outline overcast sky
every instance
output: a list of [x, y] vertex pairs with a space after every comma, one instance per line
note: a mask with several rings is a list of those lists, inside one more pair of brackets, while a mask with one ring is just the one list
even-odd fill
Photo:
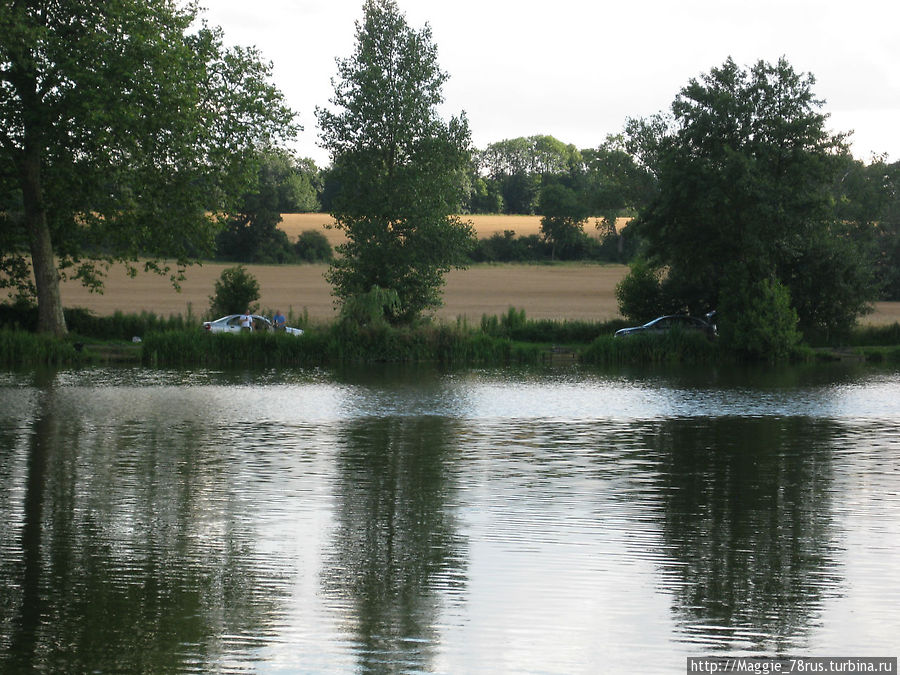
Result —
[[[441, 67], [451, 75], [444, 89], [447, 115], [466, 111], [476, 147], [508, 138], [545, 133], [582, 148], [598, 146], [608, 134], [621, 132], [627, 118], [648, 116], [666, 109], [688, 80], [722, 64], [729, 55], [741, 66], [785, 56], [796, 70], [816, 75], [815, 95], [824, 100], [832, 131], [852, 131], [853, 152], [859, 158], [869, 162], [873, 153], [887, 153], [893, 162], [900, 157], [900, 5], [893, 0], [596, 0], [398, 0], [398, 5], [414, 28], [430, 23]], [[348, 57], [354, 48], [354, 22], [362, 16], [362, 0], [201, 0], [208, 21], [223, 28], [227, 44], [255, 45], [274, 66], [274, 78], [304, 127], [297, 150], [324, 166], [329, 156], [319, 148], [314, 107], [327, 105], [334, 91], [330, 81], [336, 72], [335, 59]]]

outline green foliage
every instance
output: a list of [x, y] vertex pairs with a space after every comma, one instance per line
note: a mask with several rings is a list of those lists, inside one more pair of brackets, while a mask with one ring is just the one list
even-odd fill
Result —
[[542, 346], [515, 343], [507, 339], [475, 333], [452, 326], [405, 326], [395, 327], [384, 324], [352, 327], [346, 324], [335, 324], [329, 327], [313, 327], [300, 337], [274, 333], [208, 334], [200, 330], [179, 332], [151, 333], [144, 339], [142, 357], [145, 365], [162, 367], [179, 366], [221, 367], [244, 366], [271, 367], [311, 366], [348, 363], [395, 362], [434, 362], [446, 365], [495, 365], [539, 363], [544, 353]]
[[[145, 311], [138, 314], [127, 314], [119, 311], [107, 316], [99, 316], [83, 308], [65, 308], [65, 319], [72, 332], [82, 337], [95, 338], [105, 340], [130, 340], [135, 336], [142, 336], [149, 332], [183, 330], [197, 327], [198, 321], [189, 310], [186, 316], [174, 315], [167, 318]], [[37, 308], [33, 303], [18, 302], [13, 304], [0, 304], [0, 329], [7, 329], [34, 332], [37, 328]]]
[[342, 305], [340, 315], [340, 321], [344, 326], [359, 327], [386, 327], [390, 317], [400, 314], [402, 310], [400, 298], [396, 291], [389, 289], [382, 289], [376, 285], [366, 292], [346, 299]]
[[636, 323], [642, 324], [658, 316], [667, 313], [669, 302], [663, 289], [660, 278], [661, 274], [658, 270], [654, 269], [643, 259], [638, 259], [631, 264], [628, 275], [617, 284], [615, 291], [620, 313]]
[[722, 358], [721, 352], [717, 344], [696, 331], [672, 331], [659, 335], [638, 334], [624, 338], [616, 338], [610, 335], [603, 335], [590, 344], [580, 355], [582, 363], [601, 365], [624, 364], [682, 364], [693, 365], [718, 363]]
[[258, 308], [256, 302], [260, 296], [260, 289], [258, 281], [242, 265], [223, 270], [220, 279], [215, 282], [214, 293], [210, 298], [210, 307], [209, 314], [211, 318], [218, 318], [222, 316], [241, 313], [249, 310], [254, 313]]
[[[196, 5], [157, 0], [124, 0], [110, 4], [82, 0], [63, 0], [51, 3], [5, 3], [0, 28], [0, 166], [14, 178], [0, 178], [3, 193], [11, 183], [20, 211], [7, 222], [16, 232], [0, 238], [0, 267], [25, 260], [30, 252], [15, 243], [29, 240], [41, 329], [63, 335], [66, 329], [59, 293], [60, 273], [99, 289], [106, 262], [123, 261], [136, 273], [138, 257], [149, 260], [144, 269], [167, 274], [177, 284], [188, 261], [211, 253], [216, 226], [209, 214], [227, 213], [256, 173], [254, 149], [294, 136], [293, 115], [269, 81], [271, 70], [255, 49], [225, 48], [221, 30], [196, 25]], [[27, 292], [27, 280], [14, 274], [11, 279]]]
[[515, 232], [511, 230], [507, 230], [502, 233], [495, 233], [487, 238], [480, 238], [470, 254], [472, 262], [520, 262], [549, 261], [551, 257], [551, 247], [538, 235], [532, 235], [516, 237]]
[[494, 336], [511, 337], [513, 332], [525, 326], [527, 322], [525, 310], [521, 309], [518, 310], [513, 307], [509, 307], [507, 314], [500, 316], [482, 315], [481, 322], [481, 331], [488, 335]]
[[895, 323], [887, 325], [871, 326], [873, 325], [857, 327], [852, 331], [847, 344], [854, 346], [895, 346], [900, 345], [900, 323]]
[[864, 246], [879, 290], [879, 300], [900, 301], [900, 161], [889, 165], [884, 158], [876, 158], [868, 166], [847, 156], [840, 178], [836, 183], [834, 190], [839, 220], [845, 227], [845, 234]]
[[585, 250], [588, 239], [583, 229], [589, 213], [587, 209], [573, 190], [562, 185], [554, 183], [546, 186], [541, 191], [540, 206], [543, 216], [541, 220], [541, 233], [551, 245], [552, 250], [551, 257], [555, 258], [558, 254], [560, 258], [573, 259], [577, 257]]
[[602, 322], [576, 321], [534, 320], [527, 320], [525, 310], [510, 307], [505, 315], [482, 315], [480, 329], [483, 334], [495, 337], [501, 337], [523, 342], [565, 344], [586, 344], [603, 335], [611, 335], [617, 330], [625, 326], [625, 322], [618, 320]]
[[66, 309], [66, 321], [71, 331], [80, 336], [108, 340], [131, 340], [134, 336], [141, 337], [151, 332], [165, 332], [191, 330], [199, 326], [199, 319], [194, 317], [189, 311], [186, 316], [178, 315], [164, 317], [145, 311], [138, 314], [126, 314], [120, 311], [108, 316], [98, 316], [87, 310], [79, 308]]
[[665, 270], [664, 287], [674, 303], [694, 314], [703, 314], [727, 300], [725, 288], [729, 279], [775, 279], [788, 288], [803, 331], [842, 331], [855, 320], [875, 289], [867, 282], [857, 242], [841, 233], [837, 223], [832, 188], [847, 152], [843, 137], [830, 135], [812, 90], [813, 77], [796, 73], [784, 59], [773, 65], [761, 62], [746, 71], [730, 60], [683, 88], [672, 104], [672, 116], [629, 122], [629, 140], [658, 178], [658, 192], [636, 224], [652, 269]]
[[[308, 250], [291, 245], [285, 232], [278, 228], [282, 213], [315, 210], [319, 207], [313, 182], [317, 180], [315, 166], [310, 159], [299, 162], [286, 150], [268, 149], [258, 154], [259, 168], [255, 185], [244, 193], [235, 211], [227, 220], [216, 238], [217, 258], [227, 260], [248, 263], [279, 264], [295, 262], [299, 259], [308, 261], [330, 259], [330, 244], [328, 248], [328, 258], [322, 258], [322, 248]], [[307, 260], [303, 253], [319, 257]]]
[[631, 153], [626, 149], [624, 136], [609, 136], [598, 148], [582, 150], [584, 168], [579, 181], [579, 192], [583, 194], [590, 211], [594, 215], [600, 215], [614, 222], [616, 218], [630, 211], [637, 211], [651, 201], [655, 191], [655, 180], [647, 168], [639, 165]]
[[333, 253], [332, 248], [325, 234], [318, 230], [308, 230], [301, 233], [294, 245], [294, 250], [296, 257], [303, 261], [311, 263], [320, 262], [327, 262], [333, 260]]
[[413, 31], [392, 0], [366, 0], [363, 21], [357, 24], [356, 47], [352, 57], [339, 62], [332, 110], [316, 109], [324, 145], [334, 157], [330, 177], [337, 189], [330, 199], [332, 216], [348, 238], [326, 276], [341, 301], [364, 294], [375, 286], [394, 289], [400, 298], [399, 313], [389, 317], [395, 323], [410, 322], [424, 312], [438, 307], [445, 274], [452, 268], [463, 267], [474, 237], [472, 227], [452, 214], [459, 212], [465, 173], [468, 166], [470, 137], [465, 116], [442, 122], [437, 113], [447, 75], [439, 69], [429, 27]]
[[16, 368], [26, 366], [57, 366], [74, 363], [80, 361], [79, 354], [72, 343], [50, 336], [15, 330], [0, 329], [0, 366], [7, 368]]
[[791, 304], [789, 290], [775, 278], [754, 282], [744, 279], [729, 279], [720, 307], [718, 325], [720, 340], [723, 346], [741, 359], [756, 361], [762, 360], [777, 361], [788, 359], [800, 344], [801, 335], [798, 329], [798, 314]]
[[582, 162], [581, 156], [575, 146], [566, 144], [551, 136], [537, 135], [504, 140], [493, 143], [477, 154], [476, 163], [480, 174], [485, 176], [485, 193], [496, 195], [495, 205], [502, 205], [504, 213], [533, 214], [538, 210], [541, 190], [547, 178], [567, 175]]
[[145, 365], [157, 367], [230, 367], [239, 366], [270, 367], [313, 366], [327, 363], [325, 356], [328, 335], [318, 332], [309, 332], [300, 337], [274, 332], [252, 332], [232, 334], [210, 334], [196, 329], [192, 331], [152, 333], [143, 338], [142, 360]]

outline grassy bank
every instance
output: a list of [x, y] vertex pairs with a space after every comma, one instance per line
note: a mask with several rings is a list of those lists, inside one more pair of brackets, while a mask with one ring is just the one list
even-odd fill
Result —
[[[431, 362], [451, 366], [498, 366], [567, 360], [596, 365], [677, 363], [697, 365], [727, 362], [732, 359], [716, 344], [697, 334], [674, 333], [655, 337], [639, 335], [617, 340], [612, 334], [625, 322], [528, 320], [523, 310], [510, 309], [503, 315], [484, 316], [476, 326], [462, 318], [453, 323], [426, 323], [413, 327], [352, 327], [336, 322], [309, 325], [308, 317], [290, 317], [305, 326], [303, 337], [268, 333], [211, 335], [199, 328], [199, 320], [192, 315], [163, 318], [147, 313], [98, 317], [83, 311], [66, 312], [72, 332], [65, 340], [31, 333], [19, 322], [0, 325], [0, 365], [6, 367], [127, 362], [153, 367], [307, 367], [384, 362]], [[900, 324], [881, 327], [862, 327], [855, 332], [849, 345], [839, 350], [819, 351], [804, 349], [795, 353], [795, 360], [847, 358], [877, 362], [900, 362]], [[132, 344], [132, 336], [142, 339]]]

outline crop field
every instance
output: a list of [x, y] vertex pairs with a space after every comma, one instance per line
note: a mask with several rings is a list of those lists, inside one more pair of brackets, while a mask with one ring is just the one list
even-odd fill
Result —
[[[480, 321], [482, 314], [497, 315], [505, 313], [511, 307], [525, 310], [528, 318], [607, 320], [619, 317], [614, 294], [615, 285], [627, 272], [626, 266], [589, 264], [509, 265], [476, 265], [466, 270], [453, 271], [448, 275], [444, 295], [444, 305], [436, 315], [449, 321], [464, 316], [471, 323]], [[66, 307], [85, 307], [100, 315], [107, 315], [119, 310], [126, 313], [146, 311], [161, 315], [186, 314], [189, 304], [194, 315], [206, 314], [215, 281], [230, 264], [207, 263], [189, 268], [181, 292], [176, 292], [165, 277], [142, 273], [133, 279], [126, 276], [124, 268], [115, 267], [111, 270], [104, 295], [92, 294], [78, 284], [65, 283], [62, 288], [63, 301]], [[300, 314], [306, 311], [311, 319], [323, 322], [336, 316], [329, 287], [324, 278], [326, 264], [287, 266], [246, 265], [261, 285], [261, 307]], [[900, 302], [877, 302], [875, 312], [863, 318], [863, 322], [878, 325], [900, 321]]]
[[[477, 323], [483, 314], [503, 314], [512, 306], [526, 311], [529, 318], [609, 320], [618, 316], [614, 293], [615, 286], [628, 269], [620, 265], [566, 265], [478, 265], [448, 274], [444, 297], [444, 306], [437, 315], [450, 320], [464, 315], [471, 322]], [[101, 315], [111, 314], [118, 310], [129, 313], [145, 310], [160, 315], [185, 314], [189, 304], [194, 315], [205, 314], [215, 282], [230, 264], [205, 263], [188, 269], [181, 292], [176, 292], [166, 278], [148, 274], [139, 274], [134, 280], [126, 276], [124, 268], [114, 267], [111, 271], [103, 295], [92, 294], [78, 284], [64, 283], [62, 289], [63, 302], [66, 307], [84, 307]], [[299, 312], [306, 311], [313, 320], [329, 320], [335, 315], [330, 288], [324, 278], [326, 264], [289, 266], [247, 265], [247, 269], [260, 283], [262, 308]]]
[[[465, 317], [471, 323], [478, 323], [483, 314], [500, 315], [512, 307], [525, 310], [530, 319], [608, 320], [619, 317], [614, 291], [616, 285], [627, 272], [626, 266], [566, 263], [553, 265], [485, 264], [449, 273], [444, 293], [444, 305], [436, 314], [445, 321]], [[122, 265], [111, 268], [103, 295], [91, 293], [77, 283], [63, 283], [61, 291], [65, 307], [84, 307], [100, 315], [147, 311], [163, 316], [192, 313], [198, 317], [206, 313], [215, 282], [231, 263], [205, 263], [189, 268], [180, 292], [176, 292], [166, 278], [151, 274], [140, 274], [134, 279], [128, 278]], [[305, 310], [313, 321], [327, 321], [335, 316], [334, 300], [323, 276], [328, 266], [320, 264], [290, 266], [246, 265], [260, 283], [262, 308], [302, 314]], [[492, 216], [466, 216], [475, 224], [479, 237], [487, 237], [496, 232], [513, 229], [519, 236], [539, 233], [540, 216]], [[331, 221], [327, 214], [285, 214], [282, 227], [293, 240], [303, 230], [322, 228]], [[900, 321], [900, 302], [882, 302], [875, 305], [875, 312], [863, 318], [863, 323], [882, 325]], [[332, 244], [340, 242], [343, 236], [339, 230], [324, 230]], [[585, 231], [595, 231], [590, 223]]]
[[[540, 233], [540, 216], [534, 215], [463, 215], [461, 218], [472, 222], [479, 238], [486, 238], [496, 233], [502, 233], [507, 230], [514, 231], [517, 236], [526, 236]], [[282, 222], [279, 227], [286, 232], [293, 242], [301, 232], [308, 230], [323, 230], [333, 247], [344, 240], [344, 234], [338, 229], [326, 229], [327, 225], [333, 224], [333, 220], [328, 214], [316, 213], [302, 213], [298, 214], [282, 214]], [[597, 230], [595, 226], [595, 219], [590, 219], [585, 227], [585, 232], [589, 235], [597, 236]], [[623, 227], [629, 219], [620, 217], [616, 224], [617, 228]]]

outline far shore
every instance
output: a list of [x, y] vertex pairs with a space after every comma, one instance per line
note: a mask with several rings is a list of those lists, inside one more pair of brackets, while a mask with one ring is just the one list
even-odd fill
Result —
[[[530, 319], [605, 321], [620, 318], [614, 288], [629, 270], [623, 264], [563, 263], [558, 264], [480, 264], [448, 273], [443, 296], [444, 304], [435, 314], [441, 320], [456, 320], [463, 316], [468, 322], [479, 322], [482, 316], [504, 314], [511, 307], [524, 310]], [[199, 317], [207, 313], [215, 282], [223, 271], [235, 263], [205, 263], [189, 267], [180, 292], [176, 291], [166, 277], [142, 273], [133, 279], [127, 276], [124, 265], [116, 265], [111, 268], [103, 294], [92, 294], [78, 283], [64, 282], [61, 289], [64, 306], [85, 308], [99, 315], [148, 312], [163, 316], [194, 314]], [[301, 265], [245, 265], [260, 283], [262, 309], [307, 314], [312, 321], [331, 321], [336, 315], [331, 289], [323, 277], [328, 267], [324, 264]], [[472, 221], [479, 238], [510, 230], [520, 237], [539, 233], [540, 216], [473, 215], [460, 217]], [[328, 214], [283, 214], [282, 228], [293, 241], [303, 231], [313, 229], [323, 231], [333, 246], [343, 241], [343, 232], [326, 226], [334, 222]], [[872, 313], [862, 318], [863, 324], [884, 325], [900, 321], [900, 302], [877, 302]], [[597, 232], [592, 218], [584, 230], [592, 236]], [[623, 227], [628, 219], [618, 219], [616, 227]]]
[[[450, 321], [464, 316], [468, 322], [479, 322], [482, 315], [502, 315], [511, 307], [524, 310], [530, 319], [603, 321], [620, 318], [615, 297], [615, 285], [627, 274], [628, 266], [566, 263], [551, 265], [504, 264], [481, 264], [448, 273], [443, 306], [435, 313], [438, 318]], [[113, 266], [103, 294], [93, 294], [79, 284], [68, 282], [61, 287], [65, 307], [84, 307], [99, 315], [147, 311], [162, 316], [187, 314], [189, 305], [193, 314], [199, 316], [206, 313], [215, 282], [230, 263], [205, 263], [189, 268], [181, 292], [175, 291], [167, 279], [153, 274], [140, 274], [134, 279], [127, 276], [123, 266]], [[330, 321], [336, 314], [331, 289], [324, 277], [327, 264], [306, 265], [245, 265], [259, 282], [261, 290], [260, 308], [308, 315], [314, 321]], [[884, 325], [900, 321], [900, 302], [875, 302], [875, 311], [862, 319], [863, 324]]]

